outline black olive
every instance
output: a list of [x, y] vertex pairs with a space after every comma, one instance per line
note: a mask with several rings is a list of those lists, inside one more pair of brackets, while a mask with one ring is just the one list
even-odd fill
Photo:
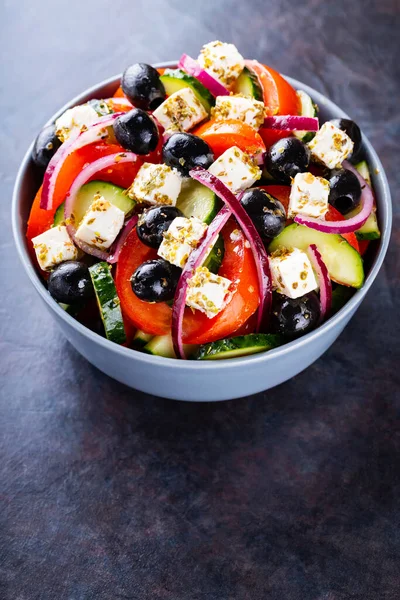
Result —
[[120, 145], [126, 149], [140, 155], [144, 155], [153, 151], [157, 146], [159, 139], [159, 131], [156, 123], [145, 111], [135, 108], [130, 111], [122, 115], [114, 121], [113, 127], [116, 138]]
[[208, 144], [202, 139], [192, 134], [186, 133], [175, 133], [166, 141], [163, 147], [163, 159], [166, 164], [177, 169], [183, 176], [189, 176], [189, 171], [196, 167], [202, 167], [206, 169], [211, 165], [214, 160], [213, 152]]
[[352, 157], [354, 159], [359, 153], [361, 149], [362, 144], [362, 140], [361, 131], [358, 125], [353, 121], [349, 119], [341, 118], [339, 119], [334, 119], [329, 122], [333, 123], [337, 127], [346, 133], [354, 143], [353, 152], [348, 158]]
[[178, 208], [171, 206], [156, 206], [143, 212], [138, 221], [136, 230], [139, 238], [146, 245], [154, 248], [158, 248], [163, 240], [163, 233], [167, 230], [174, 219], [183, 216], [182, 212]]
[[35, 140], [32, 152], [32, 158], [34, 163], [39, 167], [43, 169], [46, 169], [50, 160], [61, 145], [61, 141], [57, 137], [55, 133], [55, 125], [53, 124], [43, 128]]
[[299, 173], [306, 172], [309, 166], [311, 153], [307, 145], [295, 137], [288, 137], [279, 140], [271, 146], [266, 154], [265, 161], [266, 168], [270, 175], [278, 182], [290, 184], [292, 178]]
[[293, 299], [278, 293], [273, 293], [272, 311], [270, 324], [271, 330], [275, 333], [279, 333], [288, 338], [295, 338], [307, 333], [316, 327], [318, 323], [320, 315], [320, 303], [318, 297], [314, 291], [299, 298]]
[[123, 74], [121, 81], [121, 86], [124, 93], [133, 104], [140, 108], [148, 110], [155, 110], [164, 100], [166, 95], [164, 87], [159, 74], [155, 68], [150, 65], [142, 63], [137, 63], [128, 67]]
[[251, 218], [256, 228], [262, 237], [268, 239], [276, 237], [284, 229], [286, 220], [285, 210], [282, 204], [274, 197], [265, 190], [258, 188], [251, 188], [244, 193], [241, 198], [241, 203]]
[[332, 170], [328, 178], [330, 186], [330, 191], [328, 200], [331, 205], [344, 215], [357, 207], [360, 201], [362, 190], [357, 177], [351, 171], [344, 169], [339, 169], [335, 170]]
[[51, 273], [48, 280], [48, 289], [52, 297], [59, 302], [70, 304], [75, 304], [94, 296], [94, 291], [88, 267], [84, 263], [77, 261], [67, 261], [57, 266]]
[[181, 274], [181, 269], [163, 259], [148, 260], [138, 267], [131, 277], [131, 284], [133, 292], [142, 300], [150, 302], [162, 302], [172, 300]]

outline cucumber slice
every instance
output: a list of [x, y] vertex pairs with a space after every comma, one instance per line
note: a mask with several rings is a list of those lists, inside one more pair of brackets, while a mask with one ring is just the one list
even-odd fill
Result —
[[368, 163], [364, 160], [355, 165], [355, 167], [362, 177], [365, 179], [369, 186], [371, 186], [372, 185], [370, 171], [368, 165]]
[[111, 272], [111, 266], [105, 262], [100, 262], [89, 267], [89, 270], [96, 296], [97, 301], [105, 332], [107, 339], [116, 343], [121, 344], [126, 341], [126, 337], [119, 300]]
[[[374, 202], [373, 210], [365, 223], [360, 229], [355, 232], [358, 240], [374, 240], [379, 239], [381, 235], [376, 214], [376, 206]], [[371, 186], [371, 178], [369, 168], [367, 162], [364, 160], [357, 164], [355, 167], [362, 177], [365, 179], [369, 186]], [[358, 207], [347, 215], [349, 218], [356, 215], [360, 211], [360, 207]]]
[[358, 240], [378, 240], [381, 236], [379, 228], [376, 214], [375, 210], [373, 210], [364, 225], [360, 229], [355, 232]]
[[255, 73], [254, 73], [246, 67], [245, 67], [236, 82], [232, 93], [241, 94], [245, 96], [254, 98], [254, 99], [259, 101], [263, 101], [263, 92], [257, 77]]
[[363, 261], [359, 253], [340, 235], [325, 233], [294, 223], [285, 228], [271, 243], [268, 248], [269, 254], [280, 248], [298, 248], [305, 251], [310, 244], [316, 244], [320, 252], [328, 270], [330, 276], [333, 281], [352, 287], [359, 288], [363, 285], [364, 277]]
[[164, 86], [167, 96], [169, 96], [181, 89], [187, 87], [191, 88], [198, 99], [209, 114], [211, 110], [211, 107], [215, 104], [215, 100], [213, 96], [206, 87], [201, 84], [197, 79], [187, 74], [183, 71], [179, 69], [174, 70], [166, 69], [160, 79]]
[[79, 191], [76, 200], [74, 210], [75, 220], [78, 225], [92, 203], [93, 199], [96, 194], [103, 196], [105, 200], [121, 209], [126, 215], [130, 213], [135, 205], [135, 201], [128, 196], [123, 188], [104, 181], [91, 181], [83, 186]]
[[269, 350], [282, 344], [282, 339], [279, 335], [269, 334], [249, 334], [242, 336], [228, 338], [220, 340], [200, 346], [196, 356], [197, 360], [212, 360], [225, 359], [239, 357], [253, 354]]
[[153, 338], [153, 334], [148, 334], [140, 330], [137, 330], [133, 338], [133, 345], [137, 348], [142, 348]]
[[[171, 334], [167, 334], [162, 336], [156, 336], [151, 339], [149, 343], [147, 343], [143, 349], [143, 352], [153, 355], [162, 356], [168, 358], [177, 358], [174, 351], [173, 344]], [[192, 345], [184, 345], [185, 352], [188, 357], [192, 354], [196, 346]]]
[[203, 265], [208, 268], [211, 273], [218, 274], [219, 270], [224, 256], [225, 250], [223, 239], [221, 235], [219, 235], [216, 242], [210, 252]]
[[177, 200], [176, 207], [181, 210], [185, 217], [196, 217], [209, 225], [214, 218], [221, 207], [221, 202], [217, 196], [208, 188], [195, 180], [188, 179], [183, 181], [181, 191]]
[[[83, 185], [80, 189], [77, 196], [74, 209], [75, 221], [78, 226], [83, 217], [92, 203], [95, 195], [98, 194], [104, 197], [104, 199], [121, 209], [126, 215], [130, 213], [135, 205], [135, 201], [127, 196], [124, 189], [108, 182], [100, 181], [95, 180]], [[58, 208], [55, 214], [54, 226], [62, 223], [55, 220], [64, 220], [64, 202]]]
[[53, 226], [56, 227], [64, 224], [64, 212], [65, 202], [63, 202], [57, 209], [54, 216]]
[[[183, 181], [181, 191], [177, 200], [176, 207], [180, 209], [186, 218], [195, 217], [206, 223], [210, 224], [218, 212], [222, 204], [219, 198], [209, 189], [200, 183], [194, 180], [187, 179]], [[219, 236], [204, 264], [212, 273], [218, 273], [224, 254], [224, 244], [221, 236]]]
[[354, 293], [354, 288], [339, 285], [338, 284], [332, 292], [332, 300], [331, 315], [335, 314], [344, 306]]
[[[313, 102], [311, 98], [307, 93], [302, 90], [298, 90], [297, 93], [300, 103], [300, 115], [306, 117], [317, 117], [318, 113], [317, 105]], [[311, 141], [315, 135], [315, 132], [303, 131], [294, 131], [293, 134], [305, 143]]]

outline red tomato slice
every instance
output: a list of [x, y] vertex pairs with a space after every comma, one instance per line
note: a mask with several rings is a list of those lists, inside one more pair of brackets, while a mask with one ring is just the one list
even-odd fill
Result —
[[268, 129], [262, 127], [259, 131], [259, 135], [260, 135], [264, 143], [267, 151], [275, 142], [281, 139], [286, 138], [292, 136], [292, 132], [288, 131]]
[[121, 86], [119, 86], [113, 96], [113, 97], [120, 98], [118, 97], [125, 98], [126, 98], [126, 96], [123, 91]]
[[254, 155], [265, 151], [265, 146], [263, 141], [259, 134], [249, 125], [238, 120], [230, 119], [223, 120], [211, 120], [198, 127], [193, 133], [206, 141], [212, 149], [215, 159], [222, 155], [225, 151], [233, 146], [236, 146], [246, 153]]
[[369, 246], [370, 242], [370, 240], [358, 240], [359, 248], [360, 255], [363, 256], [366, 252]]
[[[229, 335], [243, 325], [256, 310], [259, 303], [257, 274], [251, 250], [245, 246], [244, 238], [241, 234], [239, 241], [231, 240], [230, 235], [237, 226], [233, 218], [225, 227], [222, 233], [225, 246], [225, 254], [219, 273], [238, 284], [231, 301], [221, 313], [212, 319], [208, 319], [205, 315], [198, 311], [193, 312], [187, 308], [185, 312], [183, 339], [185, 343], [198, 344], [216, 340]], [[130, 282], [131, 276], [138, 266], [145, 261], [157, 258], [156, 250], [150, 248], [141, 243], [134, 229], [129, 236], [121, 252], [116, 271], [116, 285], [118, 294], [124, 314], [136, 327], [154, 335], [162, 335], [168, 333], [171, 327], [171, 307], [164, 303], [151, 303], [143, 302], [133, 293]]]
[[[268, 115], [295, 115], [299, 114], [299, 101], [296, 92], [290, 84], [275, 70], [254, 60], [246, 61], [247, 67], [251, 69], [257, 76], [263, 91], [263, 99], [266, 109]], [[267, 149], [280, 139], [290, 136], [291, 132], [287, 131], [271, 130], [261, 128], [259, 133], [263, 140]]]
[[273, 69], [254, 60], [247, 60], [245, 65], [256, 74], [263, 91], [263, 100], [266, 108], [267, 114], [271, 116], [276, 115], [297, 115], [299, 112], [299, 101], [295, 90], [278, 72]]
[[[27, 238], [30, 240], [37, 235], [47, 230], [53, 222], [55, 212], [59, 205], [63, 202], [70, 187], [76, 177], [85, 165], [107, 155], [119, 152], [124, 152], [123, 148], [116, 144], [107, 144], [103, 142], [96, 144], [92, 144], [78, 150], [71, 154], [66, 160], [57, 179], [54, 197], [54, 204], [52, 210], [45, 210], [40, 208], [41, 187], [34, 200], [28, 221], [27, 232]], [[105, 180], [125, 188], [129, 187], [133, 181], [142, 162], [138, 161], [134, 163], [117, 164], [96, 174], [95, 179]]]

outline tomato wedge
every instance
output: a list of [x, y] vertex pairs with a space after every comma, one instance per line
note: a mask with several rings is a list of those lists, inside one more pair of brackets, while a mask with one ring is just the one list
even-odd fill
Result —
[[[66, 160], [57, 179], [55, 191], [53, 208], [50, 210], [43, 210], [40, 206], [41, 187], [34, 200], [28, 221], [27, 232], [27, 236], [28, 240], [45, 231], [52, 225], [55, 212], [59, 205], [63, 202], [70, 187], [76, 177], [85, 165], [107, 155], [119, 152], [124, 152], [123, 148], [116, 144], [107, 144], [103, 142], [91, 144], [73, 152]], [[113, 183], [122, 187], [126, 188], [130, 186], [140, 167], [142, 161], [137, 161], [136, 163], [115, 165], [96, 174], [95, 178]]]
[[[241, 327], [257, 309], [259, 303], [257, 274], [251, 250], [246, 247], [243, 235], [236, 241], [231, 240], [230, 234], [238, 227], [232, 218], [222, 231], [225, 247], [225, 255], [219, 273], [238, 283], [231, 301], [221, 313], [212, 319], [208, 319], [205, 315], [198, 311], [192, 312], [188, 307], [185, 311], [183, 328], [184, 332], [183, 339], [185, 343], [198, 344], [209, 342], [229, 335]], [[131, 276], [138, 266], [147, 260], [157, 258], [156, 250], [150, 248], [141, 243], [134, 229], [128, 237], [119, 257], [115, 279], [118, 294], [124, 314], [136, 327], [154, 335], [162, 335], [168, 333], [171, 327], [171, 307], [165, 303], [148, 303], [142, 301], [133, 293], [130, 282]]]
[[121, 86], [119, 86], [116, 91], [113, 95], [113, 97], [118, 98], [127, 98], [123, 91]]
[[358, 241], [359, 247], [359, 251], [361, 256], [364, 256], [370, 244], [370, 240], [360, 240]]
[[225, 151], [233, 146], [237, 146], [243, 151], [253, 155], [261, 153], [265, 151], [265, 146], [263, 141], [259, 134], [249, 125], [238, 120], [231, 119], [221, 120], [211, 120], [198, 127], [193, 133], [206, 141], [212, 149], [215, 159], [222, 155]]
[[[263, 99], [266, 109], [267, 115], [295, 115], [299, 114], [299, 101], [295, 90], [278, 72], [273, 69], [254, 60], [248, 60], [245, 65], [254, 72], [257, 76], [263, 91]], [[273, 130], [261, 128], [258, 132], [262, 138], [267, 149], [278, 140], [293, 135], [288, 131]]]
[[246, 60], [246, 66], [256, 74], [263, 91], [263, 99], [268, 116], [279, 115], [297, 115], [299, 111], [299, 101], [295, 90], [279, 73], [270, 67], [262, 64], [255, 60]]
[[[268, 185], [266, 186], [259, 186], [267, 191], [281, 202], [287, 212], [289, 204], [290, 193], [291, 187], [282, 185]], [[330, 204], [325, 217], [326, 221], [338, 221], [345, 220], [345, 217], [336, 209], [332, 206]], [[354, 232], [341, 235], [357, 252], [360, 252], [359, 243], [355, 234]], [[289, 220], [287, 221], [291, 222], [293, 221]]]

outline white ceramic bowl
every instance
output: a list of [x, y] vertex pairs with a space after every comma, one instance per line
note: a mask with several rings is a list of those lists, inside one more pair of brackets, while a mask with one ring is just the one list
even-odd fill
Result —
[[[21, 260], [33, 285], [66, 337], [81, 355], [106, 374], [131, 387], [148, 393], [168, 398], [189, 401], [216, 401], [237, 398], [265, 390], [286, 381], [306, 368], [322, 355], [337, 338], [356, 311], [372, 284], [382, 264], [389, 242], [392, 218], [390, 192], [384, 169], [370, 142], [363, 136], [365, 155], [371, 167], [373, 182], [377, 200], [379, 219], [382, 235], [375, 256], [364, 285], [337, 314], [316, 330], [277, 349], [247, 357], [216, 361], [183, 361], [148, 355], [119, 346], [103, 338], [80, 324], [57, 305], [47, 292], [32, 263], [28, 252], [25, 235], [27, 219], [34, 196], [40, 184], [31, 161], [32, 144], [22, 162], [15, 184], [12, 206], [12, 216], [14, 237]], [[112, 96], [119, 84], [120, 75], [92, 87], [73, 99], [48, 120], [50, 124], [67, 108], [94, 98], [103, 98]], [[321, 94], [300, 82], [288, 77], [288, 81], [297, 89], [304, 89], [319, 106], [322, 120], [348, 116], [336, 105]], [[157, 65], [157, 67], [175, 66], [176, 62]]]

